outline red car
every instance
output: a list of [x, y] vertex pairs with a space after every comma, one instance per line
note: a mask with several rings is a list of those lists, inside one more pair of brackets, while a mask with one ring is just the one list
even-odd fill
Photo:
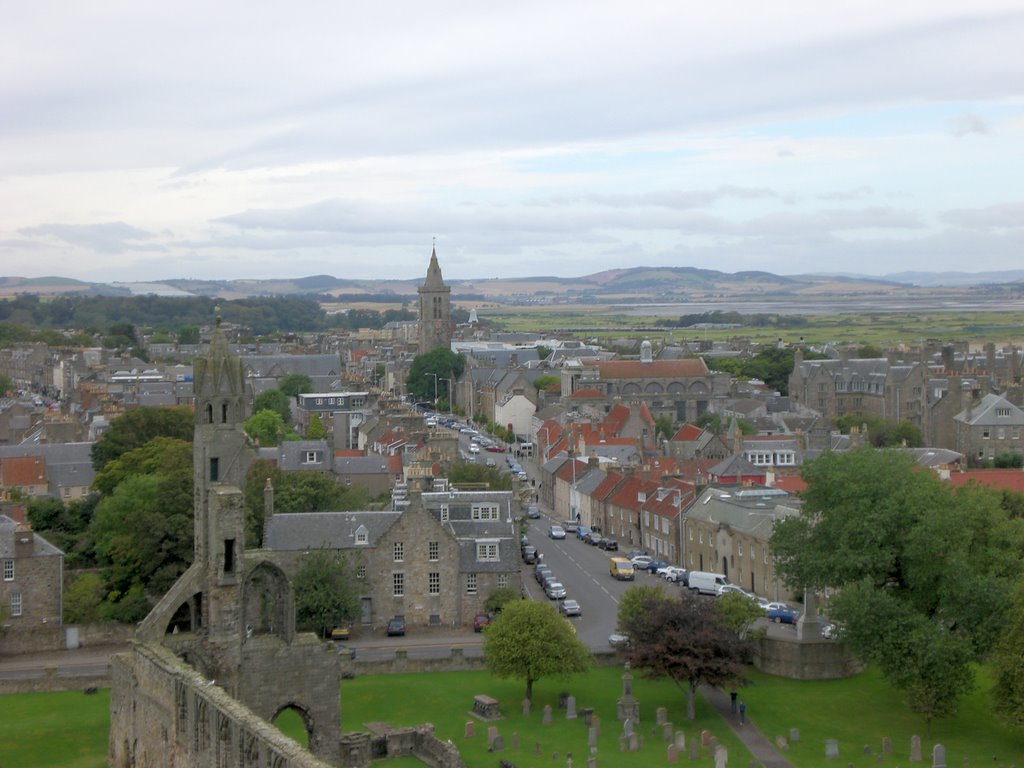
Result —
[[504, 453], [506, 449], [502, 446], [493, 444], [485, 447], [485, 451], [496, 453]]
[[474, 616], [473, 627], [475, 632], [482, 632], [484, 628], [490, 624], [493, 620], [491, 615], [487, 613], [480, 613]]

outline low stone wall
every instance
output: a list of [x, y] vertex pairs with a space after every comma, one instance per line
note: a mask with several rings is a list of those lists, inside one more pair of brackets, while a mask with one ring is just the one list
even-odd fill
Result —
[[846, 678], [863, 671], [864, 665], [853, 657], [842, 643], [827, 640], [799, 641], [792, 639], [763, 637], [755, 647], [754, 667], [762, 672], [790, 679], [803, 680], [821, 680]]
[[[16, 631], [10, 631], [0, 638], [0, 656], [8, 657], [23, 654], [65, 650], [69, 625], [42, 625], [29, 629], [20, 628]], [[136, 627], [132, 624], [110, 623], [72, 625], [78, 634], [78, 647], [88, 647], [126, 644], [134, 636]]]
[[[475, 652], [468, 656], [462, 647], [452, 647], [447, 654], [440, 654], [423, 657], [412, 655], [407, 650], [395, 649], [393, 657], [382, 659], [369, 659], [361, 658], [357, 649], [355, 660], [344, 654], [338, 655], [342, 676], [351, 676], [369, 674], [389, 674], [435, 672], [469, 671], [487, 668], [483, 655]], [[612, 649], [594, 652], [596, 666], [614, 666], [623, 664], [626, 656]]]
[[344, 734], [341, 739], [342, 765], [346, 768], [368, 768], [373, 761], [412, 755], [431, 768], [466, 768], [454, 743], [440, 741], [434, 734], [433, 726], [428, 724], [409, 728], [390, 729], [383, 733], [354, 732]]

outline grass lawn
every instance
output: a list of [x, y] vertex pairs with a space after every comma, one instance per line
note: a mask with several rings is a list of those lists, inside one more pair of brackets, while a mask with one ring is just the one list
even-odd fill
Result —
[[[486, 672], [362, 676], [341, 683], [343, 729], [362, 730], [366, 722], [385, 722], [396, 727], [432, 722], [439, 737], [453, 740], [470, 768], [497, 768], [497, 756], [486, 752], [487, 723], [475, 721], [475, 738], [462, 738], [474, 695], [482, 692], [499, 700], [505, 719], [496, 723], [507, 747], [501, 756], [521, 768], [552, 767], [551, 752], [559, 752], [558, 765], [564, 765], [565, 752], [572, 752], [577, 766], [587, 757], [587, 730], [582, 720], [568, 721], [557, 707], [559, 691], [573, 692], [578, 708], [592, 706], [600, 719], [599, 759], [602, 765], [665, 765], [665, 744], [650, 734], [658, 705], [668, 707], [668, 720], [686, 732], [688, 742], [706, 728], [729, 748], [730, 764], [745, 766], [751, 758], [705, 701], [698, 697], [698, 721], [686, 722], [684, 693], [670, 682], [646, 680], [636, 674], [634, 693], [640, 703], [645, 748], [627, 759], [619, 754], [617, 739], [622, 729], [616, 718], [616, 701], [621, 694], [621, 668], [600, 668], [567, 681], [548, 679], [535, 684], [531, 715], [522, 717], [523, 682], [493, 678]], [[986, 693], [990, 682], [982, 671], [977, 690], [962, 701], [958, 716], [933, 722], [931, 739], [925, 738], [925, 721], [907, 710], [898, 693], [872, 671], [841, 681], [798, 682], [751, 672], [752, 685], [740, 691], [750, 719], [771, 739], [797, 727], [801, 737], [786, 754], [796, 768], [818, 768], [824, 764], [824, 740], [836, 738], [841, 752], [837, 765], [875, 766], [884, 736], [892, 738], [894, 752], [887, 765], [907, 765], [911, 735], [921, 735], [924, 765], [929, 765], [932, 744], [944, 743], [949, 765], [1024, 765], [1024, 734], [1001, 727], [991, 714]], [[79, 693], [25, 694], [0, 696], [0, 768], [100, 768], [105, 765], [109, 719], [109, 690], [90, 697]], [[285, 712], [276, 723], [284, 732], [306, 743], [299, 717]], [[544, 704], [553, 706], [553, 724], [541, 725]], [[416, 761], [386, 762], [387, 768], [414, 768]], [[520, 733], [520, 750], [512, 749], [512, 732]], [[533, 756], [534, 743], [541, 743], [541, 756]], [[872, 755], [863, 755], [863, 745], [871, 745]]]

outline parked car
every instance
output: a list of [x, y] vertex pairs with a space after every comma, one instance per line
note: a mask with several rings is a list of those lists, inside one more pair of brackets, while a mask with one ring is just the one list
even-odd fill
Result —
[[571, 520], [567, 520], [561, 523], [563, 528], [567, 533], [571, 533], [575, 534], [578, 530], [579, 526], [578, 522]]
[[767, 616], [769, 620], [775, 623], [779, 623], [796, 624], [801, 612], [784, 606], [773, 609], [768, 611]]
[[535, 564], [538, 560], [538, 552], [537, 548], [531, 545], [527, 545], [523, 547], [522, 554], [523, 561], [527, 564]]
[[406, 632], [406, 624], [403, 616], [396, 616], [388, 621], [386, 629], [387, 636], [404, 636]]
[[630, 645], [630, 641], [629, 636], [623, 633], [615, 632], [610, 635], [608, 641], [610, 646], [617, 648], [628, 648]]
[[553, 581], [546, 585], [545, 591], [549, 599], [558, 599], [565, 598], [567, 593], [565, 587], [559, 582]]
[[591, 533], [591, 528], [583, 525], [579, 525], [576, 532], [576, 537], [581, 540], [585, 539], [587, 535]]
[[644, 550], [635, 549], [637, 550], [631, 550], [624, 555], [625, 558], [631, 560], [636, 557], [644, 556], [648, 556]]
[[504, 453], [505, 449], [503, 446], [491, 444], [486, 446], [485, 449], [486, 451], [496, 453]]
[[653, 559], [644, 569], [653, 574], [660, 575], [660, 571], [668, 567], [672, 566], [666, 561], [658, 559]]
[[593, 531], [585, 536], [583, 540], [587, 543], [594, 546], [598, 546], [603, 538], [601, 535]]
[[549, 525], [548, 533], [549, 537], [553, 539], [566, 539], [566, 530], [559, 525]]
[[475, 632], [482, 632], [484, 628], [492, 622], [493, 618], [490, 613], [479, 613], [474, 616], [473, 627]]
[[542, 588], [547, 595], [550, 588], [554, 584], [559, 583], [556, 577], [552, 574], [545, 575], [541, 583]]
[[737, 594], [742, 596], [751, 600], [756, 600], [756, 598], [750, 593], [735, 584], [725, 584], [719, 589], [718, 596], [720, 597], [727, 594]]
[[564, 599], [560, 606], [561, 613], [566, 616], [582, 616], [582, 610], [580, 604], [575, 599]]
[[538, 506], [532, 504], [527, 507], [527, 517], [531, 519], [538, 519], [542, 516]]
[[618, 543], [616, 539], [606, 537], [602, 538], [598, 545], [600, 549], [611, 551], [618, 551]]
[[543, 584], [544, 579], [548, 576], [552, 575], [552, 572], [549, 566], [543, 565], [538, 565], [535, 569], [535, 577], [538, 582], [539, 583]]
[[640, 569], [647, 570], [648, 566], [653, 560], [651, 556], [645, 554], [643, 555], [637, 555], [629, 558], [635, 569]]
[[684, 568], [676, 566], [667, 566], [658, 570], [657, 573], [660, 577], [674, 583], [680, 583], [685, 581], [688, 571]]
[[770, 611], [782, 608], [788, 608], [787, 604], [783, 602], [776, 602], [772, 601], [774, 602], [769, 602], [763, 606], [766, 614]]

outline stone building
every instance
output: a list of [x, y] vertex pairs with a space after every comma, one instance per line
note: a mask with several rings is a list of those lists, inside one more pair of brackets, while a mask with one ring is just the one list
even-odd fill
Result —
[[450, 287], [444, 284], [435, 249], [432, 252], [424, 284], [418, 287], [419, 303], [418, 319], [419, 351], [421, 355], [440, 347], [450, 349], [454, 326], [451, 317]]
[[0, 515], [0, 603], [7, 611], [4, 623], [8, 633], [6, 637], [0, 634], [0, 645], [19, 646], [19, 636], [31, 636], [33, 631], [48, 626], [60, 626], [62, 619], [63, 552], [35, 533], [28, 524], [20, 524], [6, 515]]
[[968, 391], [963, 410], [954, 417], [955, 440], [951, 448], [973, 461], [990, 461], [1001, 455], [1008, 454], [1019, 455], [1024, 454], [1024, 411], [1001, 395], [988, 394], [976, 401]]

